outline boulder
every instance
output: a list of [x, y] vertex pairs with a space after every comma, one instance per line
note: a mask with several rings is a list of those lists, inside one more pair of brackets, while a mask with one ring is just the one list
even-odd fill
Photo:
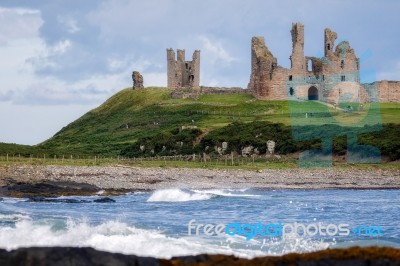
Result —
[[108, 197], [104, 197], [102, 198], [101, 198], [94, 200], [94, 202], [99, 203], [113, 203], [117, 202], [115, 200]]
[[133, 71], [132, 75], [133, 85], [133, 89], [139, 89], [144, 88], [143, 83], [143, 76], [137, 71]]

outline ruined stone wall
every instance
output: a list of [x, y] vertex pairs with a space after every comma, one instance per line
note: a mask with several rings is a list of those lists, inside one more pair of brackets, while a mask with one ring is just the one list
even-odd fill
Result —
[[[273, 100], [292, 99], [308, 99], [309, 91], [312, 87], [316, 88], [318, 92], [316, 99], [324, 101], [339, 101], [333, 98], [341, 96], [339, 86], [343, 90], [347, 86], [346, 94], [356, 95], [365, 99], [361, 90], [365, 91], [360, 85], [359, 68], [360, 70], [359, 60], [347, 41], [343, 41], [335, 47], [335, 41], [337, 38], [337, 34], [329, 29], [324, 30], [325, 38], [324, 43], [325, 57], [321, 58], [313, 57], [304, 55], [304, 26], [300, 23], [293, 23], [291, 31], [292, 42], [291, 69], [286, 69], [278, 66], [277, 60], [267, 48], [263, 37], [253, 37], [251, 46], [252, 64], [250, 81], [248, 86], [249, 92], [259, 99]], [[339, 93], [333, 93], [336, 89]]]
[[177, 82], [179, 79], [176, 67], [177, 64], [174, 50], [170, 48], [171, 49], [167, 49], [167, 84], [168, 88], [176, 88], [177, 86]]
[[143, 76], [137, 71], [133, 71], [132, 75], [133, 87], [131, 88], [135, 89], [139, 89], [144, 88], [143, 81]]
[[223, 87], [208, 87], [202, 86], [200, 87], [201, 91], [201, 94], [215, 95], [228, 94], [237, 94], [248, 93], [248, 90], [238, 87], [233, 87], [229, 88]]
[[[322, 67], [322, 74], [326, 75], [337, 74], [346, 75], [350, 73], [353, 75], [349, 76], [345, 76], [345, 81], [350, 81], [359, 82], [359, 60], [355, 54], [354, 50], [346, 40], [338, 44], [335, 49], [334, 39], [336, 39], [337, 34], [333, 32], [329, 29], [326, 29], [325, 32], [325, 58], [321, 59]], [[326, 36], [334, 36], [335, 38], [332, 37], [330, 38]]]
[[325, 101], [332, 104], [337, 104], [340, 102], [359, 102], [363, 103], [368, 102], [370, 101], [367, 93], [362, 85], [361, 85], [357, 82], [341, 82], [338, 84], [332, 89], [329, 92], [326, 96]]
[[379, 95], [379, 102], [400, 102], [400, 81], [391, 81], [383, 80], [385, 81], [381, 81], [377, 82], [377, 86]]
[[287, 69], [279, 66], [278, 66], [274, 68], [272, 75], [272, 79], [270, 83], [270, 89], [268, 94], [266, 98], [261, 98], [259, 99], [280, 100], [287, 100], [288, 98], [288, 93], [286, 87], [286, 83], [288, 79], [289, 73], [290, 75], [290, 70]]
[[265, 43], [264, 37], [253, 37], [251, 43], [251, 74], [250, 81], [248, 87], [249, 92], [253, 94], [256, 98], [263, 99], [267, 99], [270, 97], [271, 87], [272, 80], [274, 67], [278, 66], [277, 65], [277, 60], [272, 54], [266, 46]]
[[370, 102], [380, 102], [384, 103], [391, 102], [400, 102], [400, 81], [391, 81], [383, 80], [385, 81], [380, 81], [366, 84], [362, 84], [362, 85], [366, 92], [368, 92], [368, 96], [370, 100]]
[[199, 87], [200, 85], [200, 50], [195, 50], [192, 56], [192, 74], [194, 75], [191, 86], [194, 87]]
[[293, 75], [297, 76], [297, 74], [304, 74], [305, 69], [306, 69], [305, 65], [304, 48], [304, 27], [305, 26], [300, 23], [294, 23], [293, 22], [291, 31], [292, 41], [292, 53], [290, 58], [291, 62], [291, 66], [292, 74]]
[[379, 102], [379, 95], [378, 86], [378, 82], [373, 82], [375, 83], [363, 84], [362, 83], [362, 88], [363, 86], [364, 90], [368, 95], [368, 101], [371, 102], [376, 103], [374, 102]]
[[362, 85], [366, 92], [368, 92], [368, 96], [370, 100], [370, 102], [379, 102], [383, 103], [394, 102], [399, 103], [400, 101], [400, 81], [391, 81], [383, 80], [385, 81], [380, 81], [366, 84], [362, 84]]
[[191, 61], [185, 61], [185, 50], [177, 49], [177, 56], [175, 60], [175, 51], [171, 48], [167, 50], [167, 81], [168, 88], [178, 89], [180, 88], [184, 88], [199, 87], [200, 79], [200, 51], [196, 50], [193, 54]]
[[[348, 42], [344, 41], [340, 43], [335, 47], [335, 40], [338, 38], [336, 33], [327, 28], [324, 33], [325, 39], [324, 45], [325, 57], [316, 61], [319, 64], [315, 69], [317, 76], [322, 77], [321, 82], [321, 99], [332, 103], [336, 103], [340, 100], [343, 101], [343, 95], [347, 95], [346, 97], [356, 100], [365, 101], [365, 96], [360, 89], [362, 88], [359, 83], [360, 79], [359, 74], [359, 60]], [[358, 99], [353, 98], [357, 94]], [[341, 93], [341, 91], [346, 91], [345, 93]], [[351, 93], [352, 97], [349, 96]]]

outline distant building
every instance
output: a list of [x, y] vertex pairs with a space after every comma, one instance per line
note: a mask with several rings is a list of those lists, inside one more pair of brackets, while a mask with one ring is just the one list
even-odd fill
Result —
[[320, 58], [304, 55], [304, 26], [300, 23], [293, 23], [291, 31], [292, 40], [291, 69], [284, 68], [278, 65], [277, 60], [267, 48], [263, 37], [253, 37], [251, 48], [251, 75], [248, 87], [249, 92], [258, 99], [273, 100], [299, 99], [304, 100], [319, 100], [333, 103], [337, 103], [342, 96], [349, 97], [348, 101], [366, 101], [368, 97], [366, 90], [361, 86], [359, 73], [360, 67], [360, 62], [354, 51], [346, 40], [335, 46], [335, 41], [337, 38], [337, 34], [329, 29], [325, 29], [324, 53], [324, 57]]
[[168, 88], [176, 89], [183, 88], [188, 88], [199, 87], [200, 81], [200, 50], [195, 50], [192, 57], [192, 61], [185, 61], [185, 50], [177, 49], [177, 57], [176, 59], [174, 50], [171, 48], [167, 50], [167, 66]]

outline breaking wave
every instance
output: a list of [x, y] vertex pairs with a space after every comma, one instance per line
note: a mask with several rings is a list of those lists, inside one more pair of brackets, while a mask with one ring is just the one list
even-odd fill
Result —
[[245, 189], [236, 190], [230, 189], [219, 189], [197, 190], [193, 190], [171, 189], [166, 189], [162, 190], [158, 190], [152, 193], [152, 194], [147, 201], [150, 202], [180, 202], [202, 200], [208, 200], [215, 197], [256, 197], [259, 195], [245, 194], [244, 195]]
[[316, 241], [312, 242], [304, 239], [295, 239], [291, 241], [247, 241], [241, 237], [229, 237], [206, 239], [193, 236], [179, 237], [169, 237], [161, 231], [144, 229], [116, 221], [109, 221], [96, 225], [92, 225], [86, 222], [69, 220], [65, 221], [54, 220], [42, 221], [23, 220], [15, 223], [15, 226], [0, 227], [0, 248], [11, 250], [23, 247], [57, 246], [80, 247], [90, 247], [104, 251], [160, 258], [170, 258], [174, 256], [196, 255], [204, 253], [213, 254], [224, 254], [247, 258], [269, 255], [279, 255], [290, 252], [307, 252], [327, 248], [329, 244]]
[[185, 191], [180, 189], [166, 189], [164, 190], [158, 190], [154, 192], [153, 193], [147, 201], [150, 202], [183, 202], [188, 201], [203, 200], [207, 200], [209, 199], [213, 196], [202, 193], [198, 193], [189, 191]]

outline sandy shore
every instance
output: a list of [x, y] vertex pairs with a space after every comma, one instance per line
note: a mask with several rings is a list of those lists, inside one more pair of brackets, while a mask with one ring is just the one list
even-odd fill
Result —
[[26, 183], [30, 184], [44, 182], [74, 182], [92, 185], [100, 189], [129, 190], [151, 190], [171, 188], [194, 188], [198, 189], [215, 188], [259, 188], [282, 189], [337, 189], [341, 188], [350, 189], [400, 189], [400, 170], [384, 170], [380, 169], [372, 170], [328, 169], [295, 169], [250, 171], [246, 170], [221, 170], [174, 168], [140, 168], [124, 166], [113, 166], [101, 167], [93, 166], [89, 167], [79, 166], [48, 166], [16, 165], [15, 166], [0, 167], [0, 186], [5, 187], [17, 183]]

